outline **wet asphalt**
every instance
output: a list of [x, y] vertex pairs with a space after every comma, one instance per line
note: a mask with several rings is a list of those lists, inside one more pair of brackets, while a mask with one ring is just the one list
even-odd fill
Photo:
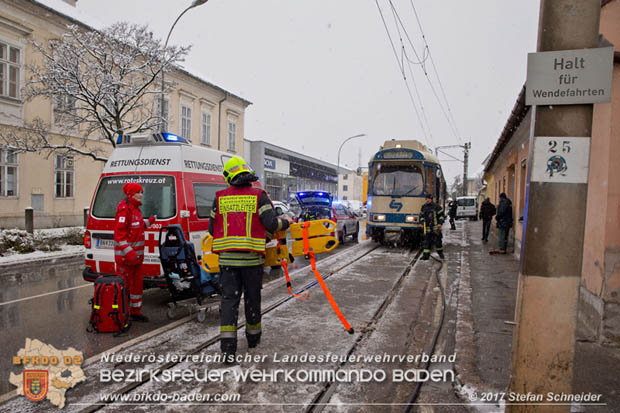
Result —
[[[0, 347], [4, 356], [0, 358], [0, 379], [0, 395], [12, 391], [15, 387], [9, 383], [8, 379], [12, 366], [12, 357], [24, 346], [26, 338], [38, 339], [59, 349], [73, 348], [84, 353], [85, 359], [159, 328], [189, 315], [187, 310], [179, 309], [172, 320], [167, 317], [169, 297], [168, 291], [163, 289], [150, 289], [144, 291], [143, 304], [143, 313], [149, 317], [149, 323], [134, 322], [127, 333], [116, 337], [112, 334], [98, 334], [87, 331], [89, 317], [91, 308], [89, 302], [93, 294], [92, 284], [83, 280], [82, 273], [84, 262], [82, 257], [78, 256], [55, 263], [44, 265], [36, 265], [20, 263], [5, 269], [0, 277], [5, 282], [0, 292]], [[281, 278], [284, 285], [285, 280], [283, 272], [279, 269], [265, 268], [264, 283]], [[308, 266], [309, 262], [298, 256], [289, 271]], [[343, 252], [355, 244], [350, 240], [338, 246], [334, 253]], [[324, 254], [316, 257], [319, 261], [331, 254]], [[217, 303], [217, 298], [212, 298], [211, 302]], [[17, 374], [22, 368], [13, 371]]]

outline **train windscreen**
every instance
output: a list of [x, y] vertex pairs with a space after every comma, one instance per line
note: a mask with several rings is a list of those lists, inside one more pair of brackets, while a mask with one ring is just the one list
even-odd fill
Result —
[[379, 164], [375, 166], [376, 172], [372, 187], [372, 191], [374, 195], [397, 195], [401, 196], [405, 195], [418, 196], [423, 193], [424, 187], [422, 172], [421, 168], [416, 165], [401, 165]]

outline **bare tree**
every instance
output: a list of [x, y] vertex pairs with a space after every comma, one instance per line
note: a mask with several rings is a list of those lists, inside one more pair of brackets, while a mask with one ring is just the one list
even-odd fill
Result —
[[[170, 46], [165, 48], [162, 42], [154, 38], [148, 27], [121, 22], [100, 31], [89, 30], [73, 25], [58, 39], [51, 40], [48, 45], [32, 42], [33, 47], [42, 55], [42, 65], [31, 64], [27, 68], [30, 75], [24, 90], [24, 96], [27, 101], [43, 96], [53, 102], [54, 125], [67, 135], [79, 135], [81, 142], [76, 143], [75, 139], [51, 136], [52, 127], [39, 119], [20, 128], [8, 128], [0, 132], [0, 142], [23, 152], [52, 152], [57, 151], [76, 152], [105, 162], [102, 152], [95, 149], [94, 142], [116, 144], [117, 135], [158, 129], [164, 120], [160, 116], [156, 97], [162, 92], [159, 80], [162, 73], [170, 70], [189, 52], [189, 47]], [[173, 84], [169, 81], [164, 87], [164, 93], [172, 88]]]

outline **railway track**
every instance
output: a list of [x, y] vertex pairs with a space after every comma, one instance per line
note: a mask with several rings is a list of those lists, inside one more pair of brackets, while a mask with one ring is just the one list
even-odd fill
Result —
[[[294, 297], [288, 294], [282, 297], [282, 282], [272, 282], [263, 295], [271, 301], [264, 303], [262, 314], [266, 316], [286, 318], [291, 312], [314, 312], [308, 305], [314, 305], [323, 311], [321, 322], [325, 322], [325, 328], [331, 332], [336, 342], [323, 343], [319, 340], [317, 345], [308, 344], [317, 337], [311, 334], [296, 341], [288, 332], [281, 335], [291, 340], [278, 349], [319, 349], [348, 356], [363, 350], [386, 313], [396, 311], [389, 306], [396, 299], [400, 300], [404, 283], [411, 284], [413, 280], [407, 280], [415, 270], [421, 254], [397, 250], [364, 243], [349, 254], [324, 260], [317, 265], [326, 282], [342, 283], [329, 289], [342, 295], [343, 285], [353, 286], [350, 294], [358, 294], [360, 303], [369, 302], [364, 310], [350, 318], [358, 320], [355, 326], [356, 334], [350, 337], [341, 328], [326, 302], [320, 302], [323, 293], [316, 288], [317, 282], [308, 270], [303, 287], [294, 288], [297, 294], [314, 290], [315, 304], [291, 304]], [[100, 395], [108, 394], [107, 400], [122, 400], [121, 396], [146, 391], [173, 391], [175, 385], [164, 385], [152, 379], [166, 370], [181, 369], [180, 362], [173, 362], [153, 364], [143, 367], [159, 371], [155, 376], [144, 375], [142, 379], [131, 383], [113, 383], [103, 386], [94, 375], [100, 368], [132, 368], [131, 364], [118, 363], [112, 366], [101, 361], [92, 363], [89, 367], [87, 384], [81, 385], [68, 395], [66, 410], [86, 413], [111, 408], [132, 409], [126, 404], [101, 401]], [[154, 343], [139, 343], [136, 348], [123, 350], [139, 352], [158, 350], [163, 353], [175, 347], [178, 354], [197, 355], [206, 350], [217, 353], [220, 349], [215, 347], [220, 339], [217, 326], [202, 326], [196, 323], [186, 323], [186, 329], [177, 335], [154, 337]], [[307, 397], [298, 402], [270, 403], [291, 406], [306, 412], [321, 412], [338, 389], [338, 383], [322, 382], [309, 385], [299, 385], [301, 394], [309, 388]], [[407, 320], [407, 329], [414, 330], [418, 322], [417, 315], [422, 313], [428, 293], [434, 288], [434, 277], [429, 273], [421, 276], [420, 294], [411, 312], [414, 316]], [[202, 339], [197, 343], [177, 345], [178, 337], [183, 337], [201, 329], [205, 329]], [[245, 400], [260, 400], [254, 393], [257, 386], [253, 384], [241, 389]], [[277, 386], [284, 394], [273, 394], [271, 399], [280, 401], [288, 400], [286, 392], [296, 391], [296, 385], [282, 391], [282, 386]], [[377, 269], [376, 273], [360, 271], [387, 260], [386, 270]], [[225, 403], [230, 409], [251, 408], [252, 403]], [[218, 390], [209, 387], [199, 390], [209, 392], [230, 390], [231, 383], [223, 383]], [[273, 350], [273, 343], [263, 343], [259, 348], [259, 353]], [[304, 323], [294, 322], [300, 328], [308, 328], [317, 322], [310, 319]], [[349, 368], [349, 363], [341, 362], [332, 367], [338, 370]], [[31, 411], [30, 406], [17, 403], [12, 409], [22, 407], [23, 412]], [[421, 353], [430, 341], [425, 336], [423, 345], [415, 347]], [[404, 404], [408, 395], [398, 394], [398, 400]], [[368, 295], [370, 286], [377, 286], [374, 295]], [[407, 333], [406, 341], [415, 341], [416, 338]], [[294, 286], [302, 280], [296, 276], [292, 281]], [[276, 324], [272, 319], [263, 323], [269, 325]], [[347, 310], [341, 305], [345, 314], [351, 311], [351, 304]], [[188, 391], [181, 386], [177, 389], [180, 393]], [[339, 333], [332, 331], [336, 324], [340, 329]], [[209, 369], [217, 369], [222, 367], [214, 364]], [[239, 391], [239, 385], [233, 386], [235, 391]], [[358, 289], [357, 278], [361, 284]], [[198, 365], [203, 369], [207, 365]]]
[[[129, 384], [113, 393], [118, 396], [130, 393], [140, 387], [152, 380], [152, 376], [146, 374], [143, 379]], [[338, 267], [323, 276], [323, 280], [327, 280], [353, 264], [364, 257], [368, 255], [380, 247], [375, 245], [374, 247], [364, 252], [356, 261], [352, 261]], [[216, 344], [220, 341], [220, 335], [217, 335], [195, 346], [187, 354], [191, 355], [198, 354], [202, 351]], [[266, 306], [262, 311], [262, 317], [277, 309], [295, 297], [288, 295]], [[95, 403], [82, 409], [80, 413], [90, 413], [95, 412], [113, 403]], [[301, 294], [311, 289], [319, 283], [315, 280], [306, 284], [295, 292]], [[174, 368], [180, 362], [169, 362], [157, 368], [161, 371]], [[244, 321], [238, 324], [239, 330], [246, 325]]]

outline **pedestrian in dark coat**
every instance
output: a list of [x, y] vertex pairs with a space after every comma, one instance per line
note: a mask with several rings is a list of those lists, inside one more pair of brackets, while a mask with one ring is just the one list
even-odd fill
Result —
[[510, 199], [508, 199], [505, 193], [500, 193], [500, 201], [497, 210], [496, 221], [498, 230], [499, 246], [499, 250], [495, 253], [506, 254], [509, 232], [513, 224], [513, 219], [512, 204]]
[[488, 237], [492, 220], [492, 217], [496, 214], [496, 210], [495, 205], [490, 202], [490, 198], [487, 197], [482, 203], [480, 208], [479, 217], [483, 223], [483, 227], [482, 240], [486, 242], [488, 241]]
[[454, 199], [449, 198], [448, 210], [449, 220], [451, 226], [450, 230], [456, 230], [455, 221], [455, 220], [457, 213], [457, 203]]

